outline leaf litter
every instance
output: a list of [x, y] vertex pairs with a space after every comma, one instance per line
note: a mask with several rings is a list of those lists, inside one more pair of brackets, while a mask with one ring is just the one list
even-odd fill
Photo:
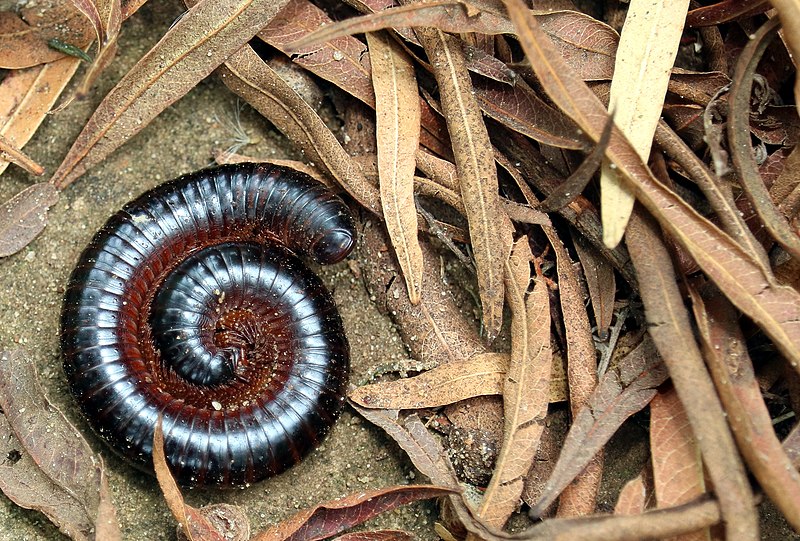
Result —
[[[126, 143], [160, 113], [213, 73], [302, 150], [309, 168], [365, 210], [359, 263], [352, 266], [382, 309], [395, 319], [410, 359], [377, 370], [350, 393], [352, 407], [395, 441], [433, 486], [384, 487], [313, 507], [254, 537], [240, 528], [240, 539], [312, 539], [335, 535], [384, 510], [414, 499], [447, 495], [438, 532], [455, 538], [532, 539], [578, 536], [587, 539], [639, 539], [650, 535], [702, 537], [721, 520], [729, 538], [757, 539], [757, 521], [745, 466], [795, 529], [798, 505], [797, 476], [780, 474], [799, 453], [796, 411], [783, 416], [795, 430], [772, 425], [769, 411], [794, 388], [775, 379], [771, 390], [759, 389], [747, 354], [756, 341], [800, 372], [800, 294], [790, 269], [796, 269], [798, 235], [797, 84], [789, 55], [800, 41], [795, 4], [778, 0], [766, 18], [767, 2], [709, 2], [688, 12], [684, 2], [664, 4], [663, 20], [672, 22], [670, 39], [639, 38], [660, 47], [649, 52], [665, 59], [658, 86], [646, 75], [639, 98], [668, 121], [630, 132], [615, 125], [605, 105], [616, 87], [636, 88], [613, 64], [631, 57], [621, 49], [635, 17], [621, 24], [619, 7], [589, 14], [547, 1], [534, 12], [519, 0], [407, 2], [349, 0], [348, 7], [304, 1], [200, 0], [187, 11], [102, 100], [49, 182], [31, 185], [0, 206], [0, 258], [24, 249], [47, 225], [47, 209], [59, 202], [59, 193]], [[45, 45], [51, 38], [86, 50], [94, 39], [94, 59], [69, 94], [83, 100], [114, 60], [120, 31], [144, 1], [51, 1], [41, 10], [0, 11], [0, 60], [9, 71], [0, 83], [0, 129], [5, 157], [38, 171], [35, 157], [22, 150], [77, 72], [79, 62]], [[92, 480], [78, 484], [38, 460], [31, 433], [20, 429], [20, 400], [35, 399], [54, 415], [30, 374], [17, 373], [25, 391], [2, 385], [5, 431], [27, 473], [58, 505], [14, 489], [11, 474], [2, 483], [17, 504], [39, 509], [74, 539], [119, 536], [102, 465], [81, 442], [72, 446]], [[622, 423], [650, 405], [653, 464], [622, 489], [615, 515], [597, 514], [603, 449]], [[529, 513], [539, 517], [560, 497], [557, 516], [510, 534], [501, 530], [509, 516], [524, 510], [522, 482], [531, 480], [547, 419], [561, 407], [572, 416], [565, 442]], [[185, 503], [156, 452], [156, 467], [167, 504], [189, 540], [222, 538], [212, 524], [246, 524], [246, 510], [222, 507], [195, 508]], [[609, 203], [594, 171], [602, 157], [639, 205]], [[449, 459], [459, 455], [488, 465], [491, 480], [481, 493]], [[693, 70], [672, 65], [676, 46], [680, 64], [699, 34], [707, 44]], [[408, 532], [383, 530], [345, 535], [365, 539], [408, 538]], [[776, 31], [780, 20], [784, 31], [759, 65], [761, 38]], [[696, 292], [705, 278], [719, 289], [706, 299]], [[598, 380], [596, 363], [600, 353], [614, 361]], [[640, 341], [629, 351], [619, 351], [618, 334]], [[694, 312], [685, 309], [678, 282], [692, 293]], [[741, 314], [756, 324], [742, 334]], [[474, 454], [474, 442], [497, 442]], [[3, 354], [13, 368], [21, 353]], [[706, 468], [716, 491], [706, 485], [701, 470]], [[703, 127], [702, 113], [719, 115]], [[702, 349], [690, 331], [700, 329]], [[622, 216], [614, 226], [607, 213]]]

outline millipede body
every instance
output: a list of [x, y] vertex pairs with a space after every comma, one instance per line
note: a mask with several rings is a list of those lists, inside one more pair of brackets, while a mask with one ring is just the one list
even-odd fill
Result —
[[147, 192], [109, 219], [84, 251], [67, 285], [61, 320], [61, 345], [70, 388], [92, 426], [118, 453], [144, 469], [151, 469], [153, 433], [161, 415], [167, 460], [178, 482], [185, 486], [241, 487], [279, 473], [297, 462], [321, 441], [342, 410], [349, 370], [349, 346], [333, 299], [318, 277], [297, 257], [305, 256], [320, 264], [344, 260], [355, 244], [354, 222], [345, 204], [322, 185], [295, 170], [262, 164], [239, 164], [205, 170], [176, 179]]

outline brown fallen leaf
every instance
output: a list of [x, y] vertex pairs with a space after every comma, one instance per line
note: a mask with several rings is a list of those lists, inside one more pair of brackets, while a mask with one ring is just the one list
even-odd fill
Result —
[[640, 279], [640, 294], [644, 304], [648, 330], [666, 365], [694, 432], [704, 436], [697, 441], [709, 476], [714, 485], [726, 523], [726, 534], [742, 539], [755, 540], [758, 536], [757, 516], [752, 501], [752, 492], [740, 456], [737, 451], [725, 414], [701, 354], [670, 257], [670, 253], [661, 239], [661, 232], [652, 218], [635, 209], [626, 232], [625, 240]]
[[745, 194], [771, 236], [788, 252], [795, 258], [800, 259], [800, 239], [770, 198], [768, 189], [760, 175], [753, 154], [750, 131], [750, 100], [753, 78], [760, 59], [779, 29], [780, 20], [774, 17], [762, 26], [744, 48], [736, 65], [733, 77], [729, 100], [730, 104], [727, 126], [731, 159]]
[[[664, 391], [659, 391], [650, 403], [650, 436], [654, 484], [657, 506], [661, 508], [679, 505], [699, 498], [707, 491], [705, 481], [702, 463], [695, 439], [685, 411], [674, 388]], [[675, 541], [701, 541], [709, 539], [709, 530], [700, 530], [678, 537]]]
[[44, 174], [44, 168], [24, 153], [5, 137], [0, 134], [0, 159], [4, 161], [8, 161], [16, 164], [30, 173], [38, 176]]
[[800, 529], [800, 474], [776, 436], [769, 411], [765, 404], [746, 345], [746, 341], [739, 327], [738, 315], [728, 301], [713, 287], [706, 287], [700, 292], [693, 286], [690, 290], [696, 322], [703, 341], [705, 358], [726, 411], [741, 453], [762, 488], [796, 530]]
[[350, 195], [365, 207], [377, 215], [381, 215], [380, 199], [378, 189], [368, 182], [360, 168], [347, 153], [313, 108], [300, 97], [294, 89], [263, 61], [250, 46], [244, 46], [228, 58], [219, 71], [225, 85], [256, 109], [304, 151], [314, 163], [328, 171]]
[[122, 13], [121, 0], [72, 0], [75, 5], [88, 17], [95, 32], [98, 49], [93, 61], [75, 92], [75, 96], [80, 99], [88, 94], [92, 86], [99, 76], [108, 66], [116, 55], [117, 47], [117, 41], [122, 21]]
[[11, 255], [17, 252], [29, 244], [46, 226], [48, 209], [58, 201], [59, 192], [50, 182], [31, 185], [0, 205], [0, 257]]
[[251, 541], [311, 541], [328, 538], [385, 512], [415, 501], [450, 495], [458, 491], [447, 487], [431, 485], [409, 485], [389, 487], [356, 493], [303, 510], [281, 523], [255, 535]]
[[[397, 410], [375, 410], [363, 408], [355, 404], [351, 404], [358, 413], [371, 422], [384, 430], [404, 451], [417, 469], [435, 484], [455, 487], [459, 486], [458, 478], [452, 464], [437, 439], [429, 433], [426, 427], [415, 413], [401, 420]], [[483, 522], [466, 502], [461, 494], [451, 494], [449, 500], [461, 524], [470, 532], [488, 541], [494, 541], [507, 536]]]
[[[689, 5], [689, 0], [631, 0], [626, 16], [620, 39], [611, 86], [608, 109], [614, 113], [614, 121], [643, 160], [649, 156], [655, 130], [662, 113], [662, 108], [670, 76], [670, 70], [675, 61], [682, 34], [683, 24]], [[602, 167], [600, 179], [601, 211], [605, 244], [613, 248], [621, 241], [635, 201], [633, 189], [621, 179], [610, 161], [606, 161]]]
[[87, 123], [51, 180], [58, 188], [63, 188], [78, 178], [91, 167], [101, 161], [149, 123], [158, 114], [181, 97], [217, 67], [232, 53], [240, 48], [250, 39], [273, 17], [288, 0], [200, 0], [140, 60], [107, 95]]
[[[81, 61], [73, 57], [67, 57], [49, 63], [21, 70], [12, 70], [0, 83], [0, 133], [21, 148], [28, 142], [53, 106], [76, 71]], [[8, 161], [0, 160], [0, 174], [10, 165]]]
[[[546, 227], [545, 231], [555, 254], [558, 278], [559, 301], [565, 334], [570, 411], [574, 418], [590, 398], [597, 386], [597, 356], [588, 315], [583, 300], [577, 276], [569, 255], [554, 229]], [[603, 456], [601, 450], [580, 475], [562, 492], [557, 513], [558, 517], [581, 516], [594, 514], [603, 470]]]
[[18, 16], [13, 10], [0, 10], [0, 67], [8, 69], [26, 68], [44, 63], [52, 62], [63, 58], [66, 54], [48, 46], [48, 41], [55, 39], [82, 49], [88, 46], [93, 36], [93, 31], [89, 22], [74, 6], [71, 1], [55, 0], [47, 0], [21, 9]]
[[478, 285], [482, 308], [482, 320], [487, 341], [492, 342], [499, 332], [502, 321], [504, 291], [502, 266], [509, 256], [511, 248], [513, 227], [509, 219], [500, 206], [497, 175], [492, 148], [479, 106], [471, 89], [472, 85], [465, 65], [463, 52], [454, 38], [433, 27], [415, 30], [434, 68], [461, 184], [461, 195], [467, 214], [471, 242], [478, 275]]
[[616, 278], [610, 263], [598, 253], [596, 249], [581, 235], [574, 234], [572, 237], [575, 250], [582, 267], [590, 299], [598, 336], [602, 340], [606, 339], [613, 317], [616, 292]]
[[336, 537], [336, 541], [414, 541], [415, 536], [409, 532], [401, 530], [380, 530], [376, 531], [370, 531], [346, 533], [340, 536]]
[[503, 383], [508, 365], [508, 354], [500, 353], [479, 353], [466, 360], [457, 360], [439, 366], [414, 377], [401, 379], [394, 381], [362, 386], [349, 393], [349, 399], [366, 408], [399, 409], [416, 409], [442, 406], [477, 396], [502, 393]]
[[706, 6], [697, 7], [689, 12], [686, 19], [686, 26], [690, 27], [694, 27], [716, 25], [743, 17], [754, 15], [766, 11], [769, 7], [770, 2], [766, 0], [722, 0]]
[[617, 366], [612, 366], [601, 378], [595, 391], [587, 404], [575, 417], [552, 475], [546, 484], [539, 501], [531, 510], [532, 515], [538, 515], [551, 504], [560, 493], [606, 443], [626, 418], [644, 408], [656, 393], [656, 388], [666, 380], [668, 375], [651, 340], [646, 335], [638, 346], [620, 360]]
[[[211, 521], [205, 514], [209, 511], [203, 512], [207, 508], [199, 509], [185, 503], [183, 496], [169, 469], [164, 452], [164, 441], [161, 414], [155, 428], [153, 446], [153, 462], [155, 474], [168, 507], [178, 523], [181, 532], [191, 541], [217, 541], [244, 540], [248, 539], [250, 534], [249, 523], [243, 513], [234, 511], [228, 517], [236, 520]], [[219, 525], [225, 529], [220, 530]]]
[[547, 13], [536, 13], [535, 15], [543, 30], [551, 39], [555, 48], [561, 55], [565, 62], [572, 67], [580, 78], [586, 81], [611, 79], [619, 41], [619, 34], [608, 25], [583, 13], [575, 11], [555, 11]]
[[367, 41], [371, 55], [372, 77], [376, 98], [376, 123], [377, 157], [382, 210], [387, 230], [405, 281], [411, 304], [419, 304], [422, 291], [423, 259], [417, 235], [417, 216], [413, 197], [414, 187], [415, 154], [419, 145], [420, 121], [419, 96], [413, 64], [407, 54], [386, 35], [378, 33], [367, 33]]
[[614, 510], [614, 515], [634, 515], [643, 513], [646, 509], [647, 497], [647, 489], [642, 474], [640, 474], [633, 479], [627, 482], [619, 494]]
[[575, 149], [584, 149], [587, 145], [580, 131], [568, 118], [546, 102], [520, 78], [512, 87], [494, 84], [490, 81], [475, 78], [473, 85], [481, 108], [485, 114], [508, 127], [541, 143], [562, 148]]
[[610, 137], [614, 121], [609, 116], [609, 121], [604, 129], [600, 139], [592, 150], [571, 175], [555, 188], [539, 205], [539, 209], [545, 212], [553, 212], [572, 203], [584, 190], [593, 177], [595, 173], [601, 165]]
[[509, 20], [499, 12], [481, 9], [467, 2], [461, 1], [444, 0], [427, 2], [423, 4], [409, 4], [382, 10], [373, 14], [347, 19], [334, 25], [324, 27], [291, 44], [291, 50], [297, 50], [314, 43], [325, 42], [341, 36], [375, 31], [388, 28], [427, 27], [437, 28], [445, 32], [461, 33], [472, 32], [491, 35], [514, 32]]
[[40, 387], [36, 373], [30, 366], [21, 350], [0, 352], [0, 409], [4, 414], [0, 419], [0, 432], [4, 456], [18, 456], [19, 460], [9, 460], [0, 465], [0, 489], [13, 501], [22, 507], [41, 511], [63, 532], [76, 540], [91, 540], [93, 530], [101, 527], [110, 534], [109, 541], [121, 540], [103, 470], [104, 466], [101, 458], [94, 453], [75, 427], [50, 403]]
[[527, 294], [531, 273], [530, 264], [532, 256], [527, 236], [523, 236], [515, 244], [510, 257], [505, 266], [506, 296], [512, 313], [511, 330], [511, 357], [503, 388], [504, 414], [504, 438], [493, 476], [482, 501], [478, 514], [490, 525], [501, 528], [518, 505], [522, 492], [525, 477], [533, 461], [543, 429], [548, 403], [552, 357], [550, 342], [550, 311], [547, 285], [544, 280], [537, 280], [531, 293]]

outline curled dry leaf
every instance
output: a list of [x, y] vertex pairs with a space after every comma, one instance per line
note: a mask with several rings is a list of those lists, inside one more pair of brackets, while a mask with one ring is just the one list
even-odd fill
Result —
[[419, 304], [422, 291], [423, 259], [417, 235], [418, 226], [413, 193], [414, 188], [415, 155], [419, 145], [420, 121], [419, 97], [413, 64], [407, 54], [386, 35], [378, 33], [367, 33], [367, 42], [371, 53], [372, 77], [376, 98], [376, 123], [377, 157], [382, 210], [387, 230], [405, 281], [411, 304]]
[[760, 59], [779, 29], [780, 19], [774, 18], [764, 24], [754, 35], [744, 48], [737, 63], [732, 81], [727, 128], [731, 158], [741, 184], [751, 204], [760, 217], [761, 221], [774, 239], [795, 258], [800, 259], [800, 237], [791, 228], [772, 200], [756, 165], [750, 136], [750, 100], [753, 78]]
[[451, 488], [432, 485], [409, 485], [389, 487], [360, 492], [303, 510], [285, 521], [254, 536], [251, 541], [311, 541], [328, 538], [385, 512], [415, 501], [450, 495], [457, 491]]
[[614, 120], [610, 117], [600, 139], [589, 154], [570, 176], [555, 188], [539, 205], [539, 209], [545, 212], [552, 212], [568, 205], [578, 198], [592, 179], [595, 173], [601, 164], [609, 141]]
[[58, 201], [59, 195], [57, 190], [51, 183], [39, 183], [30, 186], [0, 205], [0, 257], [8, 256], [17, 252], [29, 244], [45, 228], [47, 221], [47, 210]]
[[144, 127], [158, 114], [181, 97], [254, 36], [280, 9], [288, 0], [202, 0], [193, 6], [123, 78], [108, 94], [89, 120], [51, 180], [61, 189], [81, 176], [88, 169], [101, 161]]
[[20, 456], [16, 462], [9, 460], [0, 466], [0, 489], [18, 505], [43, 512], [62, 531], [76, 540], [90, 540], [99, 519], [105, 531], [118, 532], [103, 472], [103, 461], [97, 457], [75, 427], [49, 401], [40, 387], [37, 376], [21, 349], [8, 352], [0, 352], [0, 409], [5, 414], [0, 420], [0, 433], [3, 437], [5, 456]]

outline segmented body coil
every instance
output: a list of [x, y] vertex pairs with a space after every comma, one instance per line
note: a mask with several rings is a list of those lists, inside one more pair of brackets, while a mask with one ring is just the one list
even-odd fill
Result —
[[322, 264], [339, 262], [352, 250], [355, 240], [354, 222], [345, 204], [322, 185], [294, 170], [261, 164], [244, 164], [200, 171], [161, 185], [131, 202], [109, 220], [85, 249], [70, 279], [63, 306], [61, 343], [65, 370], [72, 391], [90, 423], [117, 452], [145, 469], [152, 469], [152, 441], [157, 418], [161, 415], [168, 464], [179, 483], [185, 486], [243, 486], [277, 474], [299, 461], [322, 440], [342, 409], [349, 369], [349, 347], [334, 301], [320, 280], [294, 254], [304, 255]]

